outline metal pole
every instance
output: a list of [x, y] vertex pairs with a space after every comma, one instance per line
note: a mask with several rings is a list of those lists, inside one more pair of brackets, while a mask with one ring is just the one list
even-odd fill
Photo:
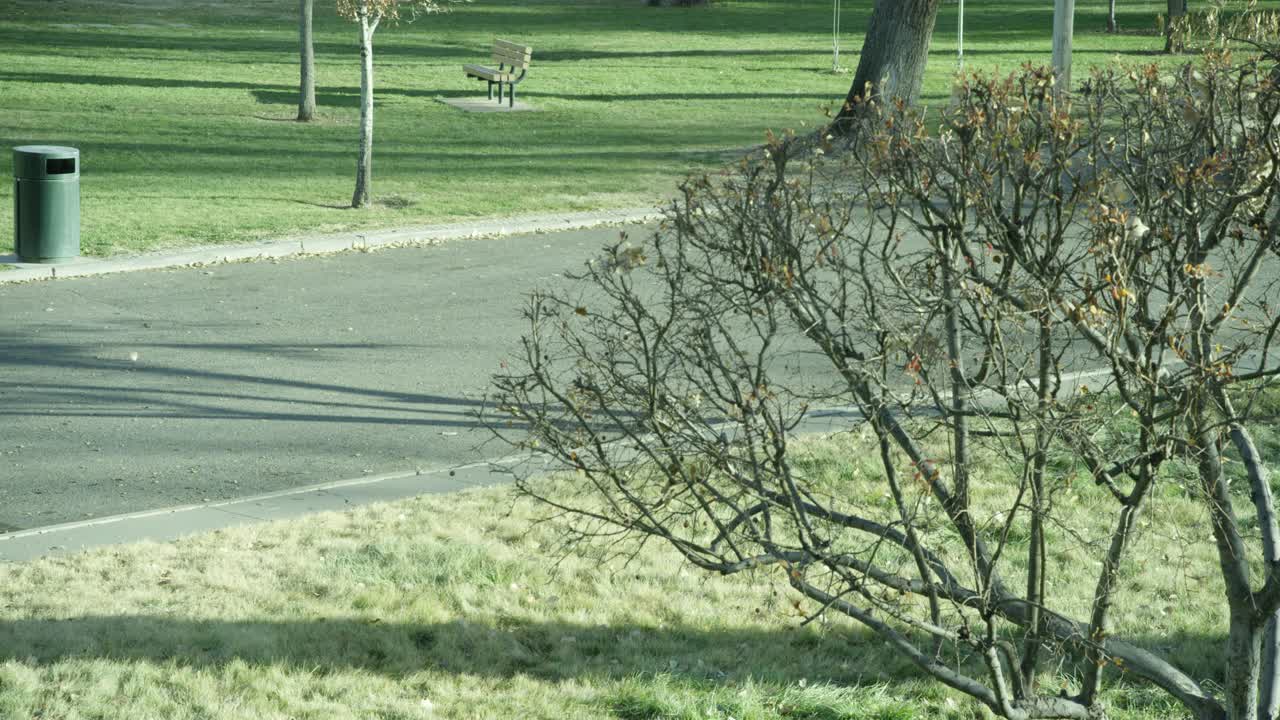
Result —
[[957, 32], [958, 62], [958, 70], [962, 72], [964, 67], [964, 55], [963, 51], [964, 33], [964, 0], [959, 0]]
[[839, 32], [840, 10], [840, 0], [833, 0], [833, 62], [832, 69], [833, 73], [839, 71]]
[[1075, 0], [1055, 0], [1053, 44], [1053, 66], [1056, 78], [1055, 93], [1060, 96], [1070, 92], [1071, 80], [1071, 56], [1074, 8]]

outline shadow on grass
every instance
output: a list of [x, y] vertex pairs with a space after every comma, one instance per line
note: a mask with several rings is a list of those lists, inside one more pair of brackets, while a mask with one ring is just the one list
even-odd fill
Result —
[[864, 632], [822, 635], [808, 630], [782, 630], [663, 628], [628, 626], [587, 626], [556, 622], [510, 622], [500, 627], [461, 620], [434, 624], [403, 624], [354, 619], [323, 619], [288, 621], [224, 621], [141, 616], [90, 616], [76, 619], [0, 621], [0, 662], [9, 660], [45, 665], [73, 659], [102, 659], [125, 662], [173, 663], [185, 667], [217, 667], [236, 660], [258, 665], [279, 665], [308, 670], [362, 670], [393, 675], [409, 674], [430, 668], [461, 674], [494, 677], [531, 676], [553, 680], [585, 676], [625, 677], [662, 673], [699, 679], [853, 684], [919, 676], [909, 664], [890, 655], [877, 639]]
[[[840, 99], [831, 95], [815, 93], [809, 94], [782, 92], [712, 92], [682, 93], [637, 93], [621, 94], [599, 93], [567, 93], [528, 89], [528, 85], [521, 84], [517, 93], [518, 99], [533, 98], [550, 98], [573, 101], [610, 103], [614, 102], [697, 101], [707, 100], [724, 101], [791, 100], [834, 101]], [[426, 89], [420, 90], [388, 88], [384, 87], [376, 91], [375, 95], [383, 97], [396, 96], [415, 98], [482, 98], [483, 86], [479, 90], [439, 89]], [[354, 88], [348, 92], [332, 93], [317, 93], [317, 105], [323, 107], [359, 108], [359, 96]], [[252, 94], [256, 101], [262, 104], [297, 104], [297, 91], [271, 90], [253, 90]]]
[[[375, 163], [381, 164], [381, 177], [429, 170], [436, 173], [441, 167], [465, 168], [467, 180], [502, 180], [509, 183], [513, 177], [536, 177], [542, 171], [565, 167], [566, 158], [573, 158], [575, 169], [608, 169], [624, 162], [638, 169], [650, 164], [656, 171], [677, 162], [681, 168], [696, 163], [721, 163], [741, 158], [741, 152], [735, 148], [697, 147], [673, 147], [657, 144], [599, 151], [591, 141], [606, 142], [607, 135], [584, 133], [582, 146], [559, 141], [540, 145], [528, 144], [517, 150], [498, 142], [474, 141], [469, 148], [459, 142], [434, 147], [428, 139], [415, 144], [386, 142], [375, 148]], [[154, 176], [200, 177], [224, 176], [233, 181], [243, 180], [247, 168], [252, 168], [253, 177], [294, 177], [323, 167], [347, 177], [355, 157], [355, 142], [317, 142], [289, 147], [271, 155], [273, 162], [262, 162], [269, 153], [229, 136], [206, 138], [204, 146], [177, 142], [65, 142], [80, 148], [85, 158], [100, 153], [121, 153], [111, 163], [115, 172], [143, 169]], [[249, 201], [270, 200], [293, 203], [306, 200], [302, 197], [264, 197], [247, 190], [244, 195], [200, 195], [199, 200]], [[193, 196], [135, 190], [128, 194], [132, 201], [155, 199], [189, 199]], [[86, 160], [85, 186], [97, 180]], [[104, 186], [93, 191], [104, 195], [119, 188]], [[346, 209], [346, 205], [333, 205], [327, 209]]]
[[[98, 29], [72, 30], [54, 30], [42, 29], [39, 35], [40, 46], [59, 49], [63, 53], [79, 50], [100, 50], [119, 58], [131, 51], [154, 51], [190, 54], [205, 58], [218, 58], [218, 62], [255, 62], [252, 58], [236, 58], [237, 54], [263, 54], [297, 58], [297, 33], [281, 33], [265, 36], [250, 36], [242, 34], [204, 35], [190, 32], [165, 34], [159, 33], [128, 33]], [[435, 44], [384, 42], [381, 32], [375, 46], [379, 56], [403, 56], [411, 58], [436, 59], [451, 58], [463, 62], [463, 58], [474, 56], [476, 51], [467, 52], [464, 48], [443, 46]], [[357, 53], [354, 42], [317, 40], [313, 47], [318, 57], [352, 56]], [[0, 47], [20, 47], [31, 44], [31, 31], [23, 26], [0, 29]]]
[[[426, 668], [462, 675], [502, 678], [527, 676], [554, 681], [576, 678], [627, 678], [662, 674], [693, 682], [733, 683], [865, 685], [931, 682], [926, 675], [869, 631], [859, 628], [821, 633], [810, 628], [776, 629], [713, 629], [624, 625], [585, 625], [557, 622], [511, 620], [497, 625], [463, 620], [422, 624], [386, 623], [376, 619], [248, 620], [212, 620], [127, 615], [0, 621], [0, 660], [49, 665], [68, 660], [163, 663], [199, 669], [220, 667], [237, 660], [258, 666], [281, 666], [314, 672], [360, 670], [394, 677], [412, 674]], [[1169, 659], [1203, 680], [1221, 681], [1221, 640], [1202, 636], [1177, 635], [1159, 640]], [[1111, 672], [1108, 684], [1146, 686], [1143, 681]], [[982, 678], [982, 668], [975, 663], [968, 671]]]
[[295, 203], [323, 209], [338, 210], [354, 210], [353, 206], [349, 204], [332, 204], [320, 203], [296, 199], [281, 199], [282, 201]]
[[[153, 78], [40, 72], [0, 72], [0, 81], [23, 82], [38, 84], [73, 84], [151, 88], [220, 89], [249, 90], [260, 104], [297, 104], [298, 90], [291, 86], [266, 83], [188, 79]], [[600, 93], [563, 93], [532, 89], [522, 84], [519, 93], [521, 97], [543, 97], [570, 100], [604, 102], [631, 101], [733, 100], [794, 99], [833, 100], [829, 94], [801, 94], [788, 92], [738, 91], [683, 93], [638, 93], [622, 94]], [[345, 87], [318, 87], [316, 97], [318, 107], [359, 108], [358, 86]], [[431, 99], [437, 97], [469, 97], [478, 94], [475, 90], [441, 89], [430, 88], [416, 89], [381, 86], [375, 92], [380, 97], [394, 96]]]

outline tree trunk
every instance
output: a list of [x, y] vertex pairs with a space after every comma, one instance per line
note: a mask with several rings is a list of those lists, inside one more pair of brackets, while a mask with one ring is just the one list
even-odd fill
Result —
[[1071, 85], [1072, 41], [1075, 0], [1055, 0], [1053, 43], [1053, 51], [1052, 58], [1055, 76], [1055, 94], [1061, 96], [1069, 94]]
[[370, 21], [367, 9], [367, 2], [361, 2], [362, 7], [358, 18], [360, 29], [361, 76], [360, 103], [360, 140], [357, 165], [356, 184], [351, 207], [360, 208], [370, 203], [370, 190], [372, 163], [373, 121], [373, 34], [374, 28]]
[[1179, 31], [1187, 12], [1187, 5], [1186, 0], [1167, 0], [1167, 10], [1165, 26], [1166, 43], [1164, 53], [1174, 54], [1181, 53], [1185, 48]]
[[864, 100], [878, 96], [900, 98], [913, 105], [918, 99], [932, 33], [941, 0], [877, 0], [868, 26], [854, 79], [844, 104], [831, 128], [841, 134], [850, 130]]
[[1116, 19], [1116, 0], [1109, 0], [1108, 7], [1107, 32], [1113, 34], [1118, 32], [1118, 27]]
[[1257, 629], [1249, 608], [1231, 610], [1227, 646], [1227, 665], [1224, 692], [1228, 713], [1232, 720], [1258, 720], [1259, 702], [1259, 685], [1261, 665], [1261, 632]]
[[312, 23], [314, 0], [300, 0], [300, 15], [299, 22], [300, 44], [300, 95], [297, 121], [306, 122], [313, 120], [315, 108], [314, 57]]
[[[1251, 486], [1250, 496], [1255, 506], [1262, 542], [1264, 568], [1275, 568], [1280, 556], [1280, 523], [1277, 519], [1269, 472], [1248, 430], [1238, 422], [1230, 425], [1230, 436], [1246, 470]], [[1277, 611], [1267, 612], [1262, 622], [1261, 643], [1261, 664], [1258, 674], [1258, 717], [1262, 720], [1277, 720], [1280, 716], [1280, 668], [1276, 667], [1280, 659], [1280, 628], [1277, 624]], [[1237, 416], [1224, 390], [1217, 393], [1219, 403], [1232, 416]]]

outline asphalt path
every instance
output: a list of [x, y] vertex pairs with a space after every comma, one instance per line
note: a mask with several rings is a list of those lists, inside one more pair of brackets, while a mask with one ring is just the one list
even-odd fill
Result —
[[248, 496], [307, 485], [409, 470], [436, 471], [506, 453], [476, 421], [490, 377], [513, 352], [526, 326], [519, 313], [530, 289], [564, 282], [561, 276], [619, 238], [617, 228], [444, 242], [435, 246], [146, 272], [0, 286], [0, 533], [137, 511]]
[[[0, 286], [0, 534], [161, 508], [224, 501], [328, 483], [409, 472], [433, 473], [506, 455], [511, 449], [493, 440], [477, 418], [492, 375], [518, 350], [518, 339], [527, 328], [520, 311], [532, 288], [563, 286], [565, 271], [577, 269], [618, 238], [618, 228], [445, 241], [437, 245], [131, 273]], [[782, 375], [809, 388], [832, 380], [830, 365], [799, 341]], [[1074, 347], [1067, 362], [1073, 382], [1092, 381], [1086, 353]], [[626, 231], [635, 238], [650, 231], [633, 225]]]

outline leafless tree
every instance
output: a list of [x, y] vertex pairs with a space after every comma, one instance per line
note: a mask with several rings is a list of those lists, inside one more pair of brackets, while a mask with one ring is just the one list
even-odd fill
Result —
[[394, 22], [403, 18], [411, 19], [417, 15], [444, 12], [450, 2], [464, 2], [468, 0], [337, 0], [336, 5], [339, 14], [357, 24], [359, 28], [361, 65], [360, 109], [360, 135], [355, 189], [353, 193], [352, 207], [358, 208], [366, 206], [371, 200], [373, 126], [374, 115], [373, 94], [374, 71], [373, 48], [374, 33], [384, 20]]
[[[1032, 70], [1003, 79], [965, 78], [951, 107], [927, 118], [904, 103], [887, 103], [863, 121], [861, 151], [833, 161], [795, 155], [787, 137], [775, 138], [762, 162], [746, 161], [723, 177], [691, 179], [658, 231], [643, 243], [619, 243], [585, 269], [574, 292], [533, 294], [521, 360], [496, 379], [495, 405], [518, 431], [495, 422], [498, 435], [577, 471], [568, 494], [522, 477], [520, 489], [571, 519], [566, 530], [577, 540], [659, 539], [701, 569], [725, 574], [779, 566], [814, 613], [842, 613], [873, 631], [924, 672], [1009, 719], [1106, 717], [1100, 693], [1118, 670], [1160, 687], [1199, 720], [1277, 720], [1280, 538], [1266, 465], [1251, 434], [1258, 399], [1280, 368], [1272, 349], [1280, 324], [1272, 294], [1280, 277], [1279, 99], [1275, 55], [1239, 62], [1213, 53], [1176, 73], [1152, 67], [1098, 71], [1077, 90], [1074, 108], [1055, 98], [1051, 70]], [[1132, 556], [1140, 520], [1158, 489], [1178, 484], [1201, 503], [1211, 528], [1197, 540], [1214, 546], [1227, 624], [1224, 678], [1207, 685], [1162, 653], [1112, 634], [1112, 607], [1129, 590], [1119, 573], [1141, 573]], [[874, 492], [805, 476], [791, 448], [804, 414], [823, 406], [850, 406], [877, 459]], [[1097, 569], [1088, 605], [1068, 608], [1053, 582], [1063, 556]], [[1072, 511], [1076, 476], [1096, 483], [1097, 507]], [[797, 361], [821, 357], [824, 373], [796, 373]], [[1102, 532], [1081, 524], [1084, 515], [1109, 517]]]

